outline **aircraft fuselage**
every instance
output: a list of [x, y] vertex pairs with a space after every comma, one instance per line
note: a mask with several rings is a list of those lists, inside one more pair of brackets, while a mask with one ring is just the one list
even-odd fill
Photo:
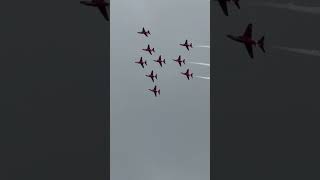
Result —
[[190, 45], [188, 44], [179, 44], [182, 46], [188, 47], [189, 46], [190, 48]]
[[250, 38], [245, 37], [243, 36], [239, 36], [227, 35], [227, 37], [235, 41], [246, 44], [255, 45], [256, 45], [256, 41]]
[[151, 54], [152, 50], [150, 49], [141, 49], [148, 52]]

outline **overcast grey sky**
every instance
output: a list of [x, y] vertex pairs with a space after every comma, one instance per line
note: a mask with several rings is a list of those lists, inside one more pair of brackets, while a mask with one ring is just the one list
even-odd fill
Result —
[[[154, 180], [173, 179], [190, 180], [209, 180], [210, 149], [209, 104], [210, 80], [206, 79], [195, 78], [189, 81], [179, 73], [189, 68], [196, 76], [208, 77], [210, 73], [210, 67], [197, 64], [188, 64], [180, 67], [171, 59], [175, 59], [180, 55], [189, 62], [209, 63], [210, 49], [206, 47], [195, 47], [189, 52], [178, 44], [188, 39], [194, 46], [203, 45], [210, 45], [210, 11], [209, 2], [205, 0], [198, 1], [186, 0], [165, 0], [161, 1], [155, 0], [139, 0], [135, 1], [125, 0], [110, 1], [112, 5], [111, 12], [111, 117], [111, 180], [118, 180], [130, 179], [135, 180]], [[156, 83], [161, 90], [161, 95], [157, 98], [146, 89], [153, 88]], [[156, 59], [161, 54], [167, 61], [163, 68], [151, 60]], [[143, 56], [148, 62], [148, 66], [143, 70], [140, 65], [133, 63]], [[147, 47], [148, 42], [156, 51], [154, 56], [140, 50]], [[151, 36], [147, 38], [136, 33], [144, 27], [151, 32]], [[152, 71], [158, 74], [158, 79], [154, 83], [148, 78], [144, 76]]]

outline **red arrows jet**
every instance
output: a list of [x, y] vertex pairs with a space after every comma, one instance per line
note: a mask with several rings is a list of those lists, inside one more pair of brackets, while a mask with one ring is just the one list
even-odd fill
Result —
[[161, 60], [161, 54], [157, 60], [154, 60], [154, 61], [159, 63], [162, 68], [162, 61], [165, 65], [166, 64], [165, 61], [165, 59]]
[[227, 35], [227, 37], [235, 41], [242, 43], [244, 43], [249, 54], [251, 58], [255, 58], [253, 56], [253, 51], [252, 47], [254, 44], [254, 46], [258, 45], [261, 49], [264, 53], [265, 52], [264, 45], [264, 36], [262, 36], [262, 38], [260, 40], [256, 41], [252, 39], [252, 24], [248, 24], [248, 25], [243, 35], [241, 36], [239, 36]]
[[189, 73], [189, 69], [187, 69], [187, 71], [185, 73], [181, 72], [181, 74], [185, 75], [188, 79], [189, 80], [190, 75], [193, 79], [193, 73]]
[[189, 52], [189, 47], [193, 48], [192, 45], [192, 43], [188, 44], [188, 40], [186, 40], [184, 44], [180, 44], [181, 46], [185, 46]]
[[152, 82], [154, 82], [154, 78], [157, 79], [157, 74], [154, 75], [153, 73], [153, 69], [150, 74], [146, 75], [146, 76], [151, 78], [152, 80]]
[[151, 35], [149, 29], [147, 32], [144, 27], [143, 27], [142, 31], [137, 33], [142, 34], [144, 34], [147, 38], [149, 33], [150, 36]]
[[233, 1], [237, 7], [239, 9], [240, 9], [239, 0], [217, 0], [219, 3], [226, 17], [227, 15], [228, 17], [228, 13], [227, 2]]
[[81, 4], [88, 6], [97, 7], [107, 21], [109, 21], [109, 17], [106, 6], [108, 6], [109, 8], [110, 4], [111, 3], [106, 2], [103, 0], [92, 0], [90, 1], [80, 1]]
[[155, 96], [156, 98], [157, 96], [157, 92], [160, 96], [160, 90], [161, 89], [157, 90], [157, 86], [155, 85], [153, 89], [148, 89], [148, 90], [153, 92]]
[[149, 43], [148, 46], [146, 49], [142, 49], [142, 50], [147, 51], [152, 55], [152, 52], [155, 52], [154, 48], [151, 49]]
[[147, 61], [143, 61], [142, 57], [139, 59], [141, 60], [134, 62], [139, 64], [143, 67], [141, 68], [144, 68], [144, 64], [147, 65]]
[[185, 59], [181, 60], [181, 55], [179, 55], [178, 59], [174, 59], [172, 60], [178, 62], [180, 67], [181, 67], [181, 63], [185, 64]]

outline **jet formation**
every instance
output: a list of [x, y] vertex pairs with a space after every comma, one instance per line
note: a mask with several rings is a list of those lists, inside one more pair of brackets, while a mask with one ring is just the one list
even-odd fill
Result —
[[[153, 70], [151, 70], [150, 74], [146, 74], [145, 76], [150, 78], [151, 79], [154, 84], [157, 79], [158, 82], [158, 74]], [[151, 34], [150, 31], [151, 30], [146, 30], [145, 27], [142, 27], [142, 30], [138, 32], [137, 33], [141, 35], [144, 35], [145, 38], [149, 38]], [[164, 59], [162, 55], [159, 55], [158, 58], [159, 59], [153, 60], [154, 62], [159, 64], [161, 68], [162, 68], [165, 63], [166, 65], [165, 57]], [[153, 89], [147, 89], [152, 92], [153, 92], [155, 97], [159, 96], [160, 94], [160, 89], [156, 84]], [[180, 54], [177, 59], [174, 59], [172, 60], [178, 63], [181, 68], [183, 63], [185, 66], [185, 58], [184, 60]], [[141, 50], [148, 52], [150, 55], [154, 55], [155, 51], [155, 49], [151, 47], [150, 43], [149, 45], [148, 43], [147, 48]], [[147, 60], [143, 60], [143, 56], [142, 58], [141, 56], [139, 61], [135, 61], [135, 63], [140, 64], [142, 67], [143, 69], [146, 65], [147, 67]], [[192, 74], [188, 68], [186, 71], [187, 72], [181, 72], [181, 74], [186, 76], [189, 81], [191, 76], [192, 79], [193, 77], [193, 72]], [[192, 49], [192, 43], [188, 43], [188, 40], [186, 40], [184, 44], [180, 44], [180, 46], [182, 46], [186, 47], [186, 48], [189, 52], [191, 47]]]

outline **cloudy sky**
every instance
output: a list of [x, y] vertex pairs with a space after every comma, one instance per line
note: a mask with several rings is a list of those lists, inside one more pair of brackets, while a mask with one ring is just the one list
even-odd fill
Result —
[[[125, 179], [138, 180], [181, 179], [187, 180], [196, 179], [209, 180], [209, 164], [210, 144], [209, 140], [210, 92], [210, 80], [204, 79], [210, 75], [209, 59], [210, 55], [209, 49], [210, 41], [210, 11], [209, 2], [205, 0], [198, 1], [186, 0], [178, 0], [174, 1], [168, 0], [161, 1], [155, 0], [139, 0], [135, 1], [125, 0], [110, 1], [112, 5], [111, 16], [111, 121], [111, 180], [121, 180]], [[205, 78], [195, 78], [189, 81], [179, 73], [185, 71], [188, 67], [195, 75]], [[189, 52], [178, 44], [183, 42], [187, 39], [193, 43], [194, 48]], [[162, 68], [152, 60], [156, 59], [161, 54], [166, 60], [167, 64]], [[161, 90], [161, 95], [156, 98], [147, 89], [154, 87], [156, 84]], [[156, 52], [153, 56], [140, 50], [146, 47], [148, 43], [155, 48]], [[186, 65], [180, 67], [171, 59], [175, 59], [180, 55], [186, 59]], [[148, 66], [143, 70], [140, 65], [133, 63], [142, 57], [148, 61]], [[158, 79], [153, 84], [151, 80], [144, 76], [152, 71], [158, 74]], [[151, 32], [151, 36], [147, 38], [136, 33], [144, 27]], [[192, 64], [188, 62], [197, 62], [206, 64]]]

